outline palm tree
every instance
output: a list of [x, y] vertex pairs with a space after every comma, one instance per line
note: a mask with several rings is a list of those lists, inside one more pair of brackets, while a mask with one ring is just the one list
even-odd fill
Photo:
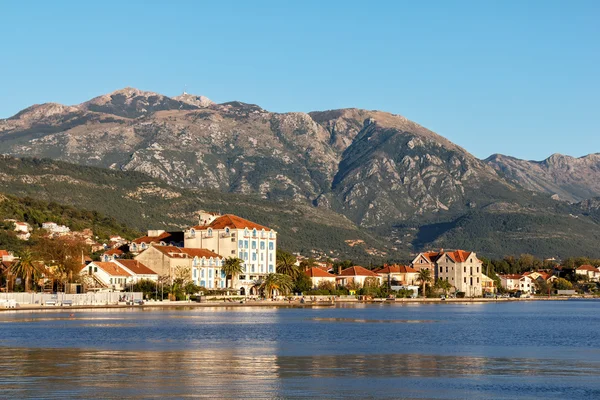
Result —
[[293, 282], [292, 278], [288, 275], [279, 273], [272, 273], [267, 275], [263, 283], [263, 288], [266, 294], [267, 298], [271, 297], [273, 291], [276, 290], [280, 293], [284, 295], [290, 292], [293, 288]]
[[431, 282], [432, 278], [430, 270], [426, 268], [423, 268], [419, 270], [417, 279], [420, 281], [423, 287], [422, 290], [422, 296], [425, 297], [425, 292], [427, 283]]
[[243, 265], [243, 260], [239, 258], [234, 257], [230, 257], [225, 259], [222, 266], [222, 269], [225, 273], [226, 277], [229, 281], [231, 286], [227, 286], [234, 288], [234, 280], [236, 276], [244, 272]]
[[256, 293], [257, 294], [261, 293], [264, 289], [264, 280], [260, 279], [259, 279], [252, 281], [251, 289], [254, 289]]
[[278, 250], [276, 256], [276, 272], [280, 274], [284, 274], [290, 276], [294, 281], [301, 272], [299, 267], [295, 264], [297, 260], [296, 257], [289, 253], [282, 251]]
[[28, 292], [30, 291], [30, 283], [32, 279], [38, 270], [34, 263], [32, 251], [26, 250], [19, 254], [19, 259], [12, 264], [10, 273], [15, 276], [24, 279], [25, 285], [25, 291]]
[[452, 289], [452, 284], [446, 280], [440, 278], [436, 283], [436, 286], [444, 291], [444, 295], [447, 296], [447, 292]]

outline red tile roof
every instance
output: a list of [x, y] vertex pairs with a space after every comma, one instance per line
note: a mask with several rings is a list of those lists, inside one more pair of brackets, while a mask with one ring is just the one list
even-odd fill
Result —
[[348, 268], [341, 271], [340, 276], [368, 276], [379, 277], [377, 274], [372, 271], [368, 270], [363, 267], [359, 266], [354, 266], [349, 268]]
[[183, 241], [183, 232], [164, 232], [158, 236], [144, 236], [136, 239], [131, 242], [138, 244], [145, 243], [158, 243], [163, 242], [167, 243], [172, 242], [179, 242]]
[[124, 266], [135, 274], [142, 275], [156, 275], [156, 273], [148, 267], [140, 262], [136, 260], [131, 260], [120, 260], [116, 262]]
[[576, 270], [581, 271], [585, 271], [600, 272], [600, 270], [597, 268], [591, 265], [581, 265], [581, 266], [576, 269]]
[[316, 277], [331, 278], [335, 278], [335, 275], [333, 275], [329, 273], [322, 270], [321, 268], [314, 267], [304, 272], [309, 277]]
[[121, 267], [115, 263], [113, 262], [94, 262], [93, 264], [98, 267], [105, 271], [108, 274], [114, 276], [131, 276], [131, 274]]
[[124, 253], [123, 251], [117, 248], [118, 249], [111, 249], [107, 250], [104, 254], [109, 255], [123, 255]]
[[226, 214], [217, 218], [207, 225], [198, 226], [194, 226], [193, 229], [200, 230], [205, 230], [209, 228], [216, 229], [225, 229], [227, 226], [231, 229], [244, 229], [244, 228], [261, 230], [270, 231], [271, 229], [261, 225], [255, 223], [240, 217], [230, 214]]
[[458, 251], [450, 252], [446, 252], [446, 253], [453, 261], [458, 262], [465, 262], [471, 254], [471, 252], [467, 252], [462, 250], [456, 250]]
[[186, 258], [201, 257], [210, 258], [210, 257], [217, 258], [223, 258], [222, 256], [209, 250], [205, 249], [187, 248], [183, 248], [172, 246], [162, 246], [154, 245], [156, 246], [151, 246], [169, 257]]
[[508, 279], [517, 279], [515, 280], [521, 279], [523, 275], [517, 274], [507, 274], [505, 275], [497, 275], [501, 278]]
[[8, 251], [6, 250], [0, 250], [0, 257], [3, 256], [8, 256], [10, 255]]
[[387, 265], [383, 267], [373, 271], [374, 272], [378, 274], [410, 273], [417, 273], [417, 270], [409, 266], [397, 265]]

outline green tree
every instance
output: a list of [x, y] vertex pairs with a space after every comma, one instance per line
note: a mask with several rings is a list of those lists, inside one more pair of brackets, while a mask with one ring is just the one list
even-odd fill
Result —
[[559, 290], [569, 290], [573, 289], [573, 287], [572, 283], [567, 280], [563, 278], [558, 278], [554, 283], [555, 288]]
[[318, 284], [317, 286], [318, 290], [322, 290], [331, 292], [335, 290], [335, 285], [333, 282], [325, 280], [321, 280]]
[[282, 251], [278, 250], [276, 256], [276, 269], [278, 274], [284, 274], [290, 276], [294, 280], [300, 275], [301, 271], [300, 267], [295, 264], [297, 260], [296, 257], [289, 253]]
[[423, 268], [419, 270], [417, 278], [420, 283], [421, 281], [422, 287], [422, 296], [425, 297], [426, 295], [426, 285], [431, 282], [432, 278], [432, 275], [430, 270], [426, 268]]
[[41, 272], [35, 264], [34, 257], [33, 253], [29, 250], [23, 250], [19, 255], [19, 259], [12, 264], [11, 269], [11, 274], [22, 279], [24, 282], [24, 287], [26, 292], [31, 292], [31, 282], [36, 275]]
[[134, 284], [132, 288], [134, 292], [141, 292], [144, 294], [144, 298], [148, 298], [152, 297], [155, 292], [156, 292], [157, 286], [156, 282], [153, 281], [148, 279], [143, 279], [138, 281]]
[[223, 263], [222, 268], [226, 275], [226, 279], [229, 280], [230, 286], [226, 287], [235, 287], [234, 284], [235, 277], [243, 272], [243, 260], [239, 258], [233, 257], [228, 257]]
[[312, 289], [312, 282], [310, 278], [304, 273], [300, 273], [294, 282], [294, 286], [293, 291], [296, 293], [303, 293], [307, 292]]
[[275, 290], [284, 295], [290, 293], [293, 288], [293, 282], [292, 278], [288, 275], [279, 273], [269, 273], [266, 277], [263, 283], [263, 289], [265, 293], [267, 298], [270, 298]]
[[440, 278], [436, 283], [436, 287], [442, 290], [447, 297], [448, 291], [449, 291], [453, 288], [452, 284], [448, 281]]

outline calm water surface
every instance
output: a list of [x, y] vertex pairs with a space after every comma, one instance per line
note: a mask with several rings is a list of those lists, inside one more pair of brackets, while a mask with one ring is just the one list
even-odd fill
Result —
[[504, 399], [600, 399], [600, 301], [568, 301], [564, 302], [528, 302], [491, 304], [375, 305], [313, 309], [247, 308], [202, 308], [171, 310], [109, 310], [65, 312], [9, 312], [0, 314], [0, 398], [162, 398], [166, 397], [245, 398], [311, 398]]

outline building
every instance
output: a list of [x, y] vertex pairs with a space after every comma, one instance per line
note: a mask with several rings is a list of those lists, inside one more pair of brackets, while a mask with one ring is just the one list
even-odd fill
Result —
[[80, 273], [84, 278], [88, 289], [96, 290], [107, 289], [119, 291], [125, 290], [130, 286], [142, 280], [147, 280], [158, 281], [158, 274], [140, 262], [135, 260], [126, 260], [114, 261], [106, 262], [92, 262], [83, 266]]
[[319, 284], [322, 282], [330, 282], [335, 288], [336, 282], [336, 276], [325, 271], [321, 268], [313, 267], [304, 272], [311, 280], [312, 288], [314, 289], [318, 288]]
[[513, 291], [520, 290], [520, 280], [523, 276], [520, 274], [506, 274], [504, 275], [498, 275], [501, 281], [501, 285], [505, 290], [509, 291]]
[[587, 276], [590, 282], [599, 282], [600, 280], [600, 269], [597, 268], [591, 265], [582, 265], [575, 270], [576, 275], [585, 276]]
[[0, 260], [3, 261], [11, 262], [17, 259], [12, 252], [5, 250], [0, 250]]
[[484, 274], [482, 274], [482, 290], [484, 294], [495, 294], [497, 291], [496, 285], [495, 281]]
[[42, 224], [42, 229], [43, 229], [47, 230], [50, 234], [57, 235], [62, 235], [67, 234], [70, 232], [70, 228], [66, 226], [62, 225], [58, 225], [57, 223], [53, 222], [46, 222]]
[[351, 285], [355, 285], [359, 287], [363, 287], [366, 279], [369, 278], [375, 279], [378, 285], [380, 285], [382, 280], [381, 276], [375, 273], [360, 266], [355, 266], [342, 270], [336, 279], [337, 284], [344, 286]]
[[381, 276], [383, 282], [387, 282], [394, 286], [419, 285], [418, 276], [419, 274], [417, 270], [409, 266], [397, 265], [386, 265], [383, 267], [373, 271], [375, 273]]
[[413, 261], [412, 268], [426, 268], [430, 269], [433, 265], [434, 271], [432, 277], [434, 281], [441, 279], [448, 281], [455, 288], [457, 292], [464, 292], [467, 297], [477, 297], [482, 296], [482, 281], [483, 277], [482, 268], [482, 263], [477, 257], [475, 252], [469, 252], [461, 250], [451, 251], [444, 251], [443, 249], [438, 252], [428, 252], [418, 254]]
[[265, 278], [267, 274], [276, 272], [277, 231], [231, 214], [221, 215], [203, 212], [200, 216], [200, 224], [184, 231], [184, 248], [197, 249], [206, 249], [218, 254], [224, 258], [235, 257], [242, 259], [244, 273], [235, 279], [235, 288], [247, 293], [251, 292], [255, 281]]
[[153, 244], [134, 258], [143, 263], [162, 277], [172, 280], [178, 278], [189, 279], [199, 286], [209, 289], [226, 289], [226, 276], [222, 269], [223, 257], [215, 253], [205, 249], [182, 248], [173, 246], [162, 246]]
[[106, 262], [120, 258], [123, 256], [124, 252], [123, 250], [117, 248], [113, 248], [106, 251], [102, 254], [102, 260]]
[[134, 240], [129, 244], [129, 252], [136, 254], [141, 252], [148, 248], [152, 244], [156, 244], [164, 246], [171, 246], [182, 247], [184, 242], [183, 239], [183, 232], [167, 232], [163, 230], [149, 230], [146, 236], [141, 237]]

